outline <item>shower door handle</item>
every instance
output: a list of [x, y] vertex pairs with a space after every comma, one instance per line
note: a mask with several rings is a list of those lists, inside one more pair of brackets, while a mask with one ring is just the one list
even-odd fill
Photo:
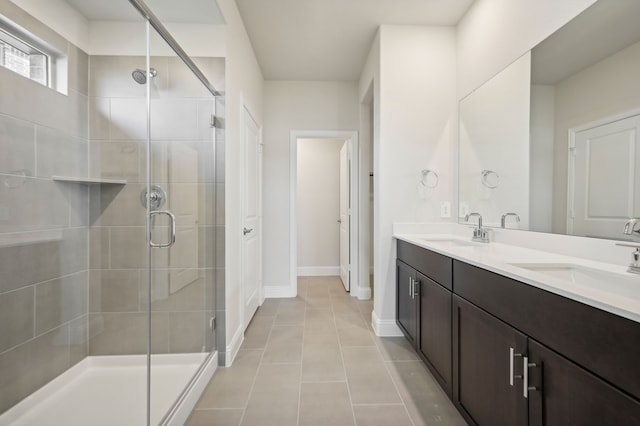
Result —
[[[167, 248], [171, 247], [175, 243], [176, 235], [176, 223], [175, 216], [172, 212], [168, 211], [151, 211], [150, 214], [149, 239], [149, 245], [153, 248]], [[152, 225], [154, 216], [158, 216], [160, 215], [165, 215], [169, 217], [170, 223], [170, 237], [169, 242], [165, 243], [154, 243], [152, 236]]]

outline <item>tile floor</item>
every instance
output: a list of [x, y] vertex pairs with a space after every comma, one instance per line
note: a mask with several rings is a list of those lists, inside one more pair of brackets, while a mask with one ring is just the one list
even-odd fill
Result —
[[244, 342], [232, 367], [218, 369], [186, 425], [254, 426], [320, 425], [324, 426], [361, 425], [397, 426], [412, 425], [466, 425], [462, 418], [404, 338], [377, 338], [370, 328], [372, 301], [357, 301], [345, 292], [338, 277], [300, 277], [298, 285], [299, 296], [294, 299], [267, 299], [257, 312], [246, 332]]

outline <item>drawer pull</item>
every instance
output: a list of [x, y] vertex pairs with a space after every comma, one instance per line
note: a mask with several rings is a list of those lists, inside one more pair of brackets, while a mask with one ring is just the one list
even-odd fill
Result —
[[528, 383], [529, 379], [528, 378], [528, 372], [529, 368], [536, 367], [536, 363], [529, 363], [528, 361], [528, 357], [525, 356], [523, 359], [523, 394], [524, 398], [528, 398], [528, 395], [529, 391], [534, 391], [538, 389], [535, 387], [530, 387]]
[[519, 353], [515, 353], [515, 352], [514, 348], [510, 347], [509, 350], [510, 367], [509, 370], [509, 384], [514, 387], [514, 379], [519, 379], [523, 377], [519, 375], [514, 375], [514, 358], [516, 357], [520, 357], [523, 355]]

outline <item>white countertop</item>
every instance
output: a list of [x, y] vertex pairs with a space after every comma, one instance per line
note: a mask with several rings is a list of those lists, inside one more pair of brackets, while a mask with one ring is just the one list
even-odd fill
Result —
[[[484, 269], [586, 304], [640, 323], [640, 275], [626, 272], [625, 266], [575, 257], [495, 242], [471, 244], [470, 238], [463, 238], [454, 234], [425, 234], [403, 233], [395, 231], [393, 237]], [[608, 283], [584, 285], [580, 283], [575, 283], [567, 279], [551, 276], [545, 273], [515, 266], [513, 264], [575, 265], [591, 272], [607, 274], [611, 279]], [[462, 242], [466, 246], [456, 246], [451, 244], [451, 240]], [[614, 280], [620, 280], [621, 286], [613, 288], [616, 284]]]

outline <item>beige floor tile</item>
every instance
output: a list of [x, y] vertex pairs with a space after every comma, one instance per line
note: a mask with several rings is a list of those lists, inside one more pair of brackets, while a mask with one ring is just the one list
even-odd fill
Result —
[[373, 338], [381, 353], [385, 361], [413, 361], [419, 359], [415, 349], [410, 344], [405, 337], [378, 337], [374, 335]]
[[301, 387], [299, 420], [298, 425], [303, 426], [354, 426], [354, 420], [346, 382], [338, 383], [303, 383]]
[[305, 320], [304, 329], [305, 334], [327, 334], [332, 333], [337, 335], [337, 331], [336, 326], [333, 319], [329, 320], [321, 318], [311, 318]]
[[275, 316], [262, 316], [258, 317], [254, 317], [250, 324], [245, 332], [244, 341], [242, 345], [242, 349], [264, 349], [271, 331], [272, 326], [274, 322]]
[[297, 425], [298, 406], [300, 383], [300, 364], [262, 364], [259, 369], [253, 389], [241, 425], [276, 426]]
[[352, 401], [355, 404], [379, 404], [400, 403], [402, 402], [391, 378], [385, 367], [381, 355], [375, 346], [370, 347], [343, 347], [342, 350], [346, 373]]
[[239, 426], [244, 410], [242, 409], [206, 409], [204, 410], [195, 410], [187, 421], [186, 426]]
[[356, 327], [351, 327], [347, 328], [343, 328], [338, 330], [338, 334], [340, 341], [341, 346], [345, 347], [348, 346], [375, 346], [373, 338], [371, 333], [368, 329], [364, 328]]
[[259, 350], [245, 350], [241, 349], [236, 357], [232, 366], [227, 368], [219, 368], [203, 393], [196, 407], [197, 409], [218, 408], [244, 408], [247, 403], [263, 352]]
[[453, 426], [464, 426], [466, 423], [456, 409], [453, 404], [421, 361], [408, 361], [406, 362], [387, 362], [386, 364], [415, 425], [447, 424]]
[[[414, 426], [404, 406], [400, 404], [398, 405], [355, 405], [353, 408], [357, 426]], [[441, 424], [446, 425], [446, 423]]]
[[263, 315], [268, 316], [275, 316], [281, 301], [281, 299], [266, 299], [263, 303], [258, 309], [254, 317], [263, 316]]
[[266, 346], [262, 363], [300, 363], [302, 359], [303, 326], [273, 325], [270, 336]]
[[453, 405], [428, 371], [413, 349], [403, 337], [379, 338], [371, 330], [372, 301], [358, 301], [345, 292], [339, 277], [299, 277], [299, 297], [288, 299], [267, 299], [259, 309], [245, 333], [244, 343], [231, 368], [219, 368], [196, 406], [186, 426], [214, 425], [277, 426], [319, 425], [326, 426], [354, 425], [375, 426], [435, 425], [460, 426], [465, 424]]
[[340, 348], [336, 334], [309, 334], [305, 335], [303, 350], [302, 373], [302, 381], [346, 381]]

